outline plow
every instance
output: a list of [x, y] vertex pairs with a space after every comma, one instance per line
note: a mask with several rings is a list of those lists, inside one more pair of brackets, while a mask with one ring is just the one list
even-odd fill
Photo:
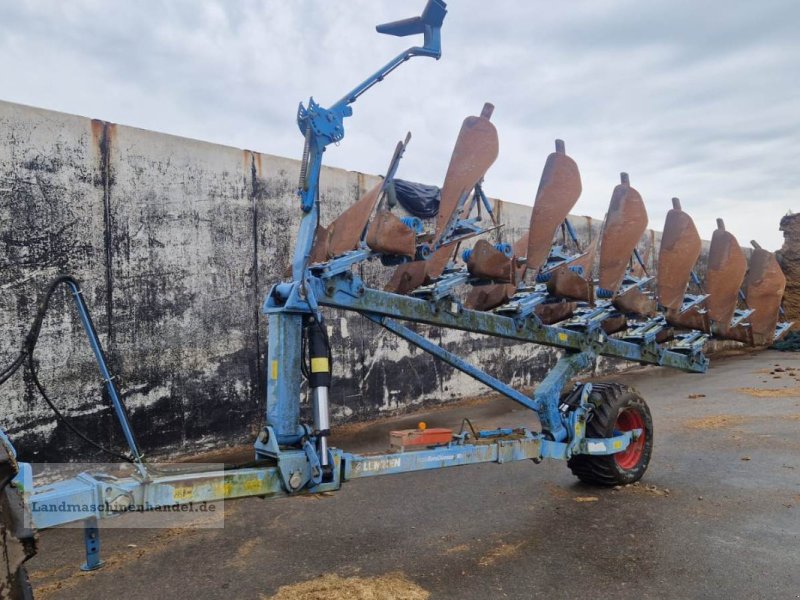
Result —
[[[101, 567], [99, 522], [118, 516], [122, 505], [168, 506], [251, 496], [271, 497], [336, 491], [358, 478], [492, 462], [563, 460], [579, 480], [596, 485], [624, 485], [642, 478], [653, 452], [653, 421], [645, 400], [633, 389], [614, 383], [594, 383], [579, 379], [601, 356], [701, 374], [710, 364], [703, 350], [711, 339], [730, 340], [755, 348], [768, 346], [786, 334], [791, 324], [782, 319], [781, 302], [786, 282], [774, 255], [753, 242], [749, 256], [719, 218], [708, 249], [703, 273], [697, 268], [705, 246], [686, 206], [673, 197], [655, 260], [646, 260], [640, 245], [649, 223], [645, 202], [627, 172], [619, 176], [600, 233], [581, 239], [569, 217], [583, 193], [579, 166], [560, 139], [546, 159], [533, 202], [528, 230], [517, 239], [508, 239], [484, 189], [486, 176], [498, 157], [500, 143], [490, 102], [463, 121], [440, 188], [397, 179], [403, 155], [411, 148], [411, 134], [396, 144], [383, 178], [341, 214], [324, 226], [319, 187], [324, 151], [345, 138], [344, 122], [358, 98], [415, 56], [439, 59], [446, 4], [440, 0], [429, 0], [420, 16], [378, 26], [378, 32], [396, 36], [422, 36], [422, 45], [407, 48], [327, 109], [313, 99], [298, 108], [297, 123], [304, 140], [298, 199], [301, 220], [287, 279], [271, 286], [261, 309], [268, 319], [266, 378], [266, 424], [256, 438], [252, 463], [211, 471], [165, 472], [151, 467], [141, 454], [77, 282], [67, 277], [58, 283], [70, 287], [128, 447], [126, 456], [135, 466], [127, 478], [90, 471], [62, 481], [34, 485], [30, 465], [16, 462], [12, 441], [4, 437], [2, 447], [13, 469], [7, 489], [18, 493], [38, 530], [76, 522], [85, 526], [86, 570]], [[390, 449], [381, 454], [357, 454], [331, 446], [329, 399], [336, 348], [330, 343], [326, 309], [354, 312], [535, 413], [540, 429], [516, 426], [492, 430], [411, 429], [392, 432]], [[530, 394], [494, 377], [487, 369], [423, 336], [418, 324], [480, 334], [560, 349], [560, 358]], [[4, 370], [0, 384], [32, 356], [36, 336], [31, 334], [13, 369]], [[376, 281], [365, 281], [357, 267], [370, 261], [385, 267]], [[301, 420], [301, 403], [307, 393], [313, 408], [313, 421]], [[85, 510], [47, 511], [42, 506], [82, 506]]]

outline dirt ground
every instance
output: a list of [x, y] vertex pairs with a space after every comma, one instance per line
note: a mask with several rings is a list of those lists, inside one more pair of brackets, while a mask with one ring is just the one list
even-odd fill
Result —
[[[225, 525], [223, 529], [105, 530], [102, 535], [105, 568], [88, 574], [77, 570], [83, 559], [82, 530], [45, 530], [30, 570], [38, 598], [93, 599], [119, 598], [183, 598], [399, 600], [517, 598], [800, 598], [800, 355], [770, 351], [714, 360], [706, 376], [650, 368], [613, 378], [636, 387], [649, 402], [655, 421], [655, 451], [649, 470], [638, 486], [599, 490], [577, 483], [562, 462], [494, 464], [352, 481], [334, 495], [265, 500], [254, 498], [225, 502]], [[361, 452], [388, 447], [388, 431], [425, 421], [431, 426], [457, 427], [465, 415], [481, 428], [537, 423], [533, 416], [509, 401], [485, 400], [356, 428], [335, 440], [337, 446]]]

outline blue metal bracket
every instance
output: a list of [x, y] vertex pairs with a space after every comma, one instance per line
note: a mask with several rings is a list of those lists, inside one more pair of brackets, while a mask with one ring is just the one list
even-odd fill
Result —
[[517, 319], [524, 319], [530, 317], [536, 318], [537, 322], [541, 321], [535, 315], [535, 309], [547, 300], [548, 295], [544, 286], [536, 286], [540, 288], [535, 291], [523, 294], [518, 292], [512, 301], [500, 306], [494, 311], [500, 314], [507, 314], [512, 315]]
[[462, 285], [468, 281], [470, 276], [466, 269], [460, 270], [446, 274], [433, 283], [416, 289], [411, 293], [414, 297], [427, 299], [435, 302], [452, 296], [458, 286]]
[[97, 518], [92, 517], [85, 520], [84, 535], [84, 540], [86, 556], [86, 561], [79, 567], [83, 571], [92, 571], [100, 568], [105, 564], [100, 558], [100, 539]]
[[582, 434], [573, 423], [570, 429], [565, 427], [564, 416], [559, 407], [561, 393], [568, 381], [580, 372], [592, 366], [597, 356], [596, 351], [592, 348], [588, 348], [579, 352], [567, 353], [560, 357], [555, 365], [534, 391], [534, 397], [535, 409], [541, 422], [543, 430], [550, 435], [552, 440], [558, 442], [576, 437], [580, 438]]

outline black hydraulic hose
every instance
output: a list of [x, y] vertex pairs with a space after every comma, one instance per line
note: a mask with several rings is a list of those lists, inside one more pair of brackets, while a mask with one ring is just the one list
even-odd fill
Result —
[[0, 385], [4, 384], [25, 362], [25, 358], [32, 353], [37, 342], [40, 333], [43, 320], [48, 308], [50, 300], [55, 289], [58, 285], [75, 280], [70, 277], [63, 275], [54, 279], [49, 285], [43, 297], [39, 302], [34, 320], [24, 340], [21, 348], [17, 357], [9, 366], [5, 368], [0, 376]]
[[135, 462], [131, 457], [107, 448], [98, 443], [90, 438], [71, 423], [69, 419], [58, 409], [49, 397], [40, 381], [39, 382], [36, 366], [32, 354], [29, 354], [27, 364], [29, 372], [33, 382], [39, 393], [49, 407], [61, 423], [62, 423], [77, 436], [90, 445], [100, 451], [108, 455], [131, 463]]
[[49, 397], [39, 379], [33, 354], [40, 335], [44, 318], [48, 310], [51, 298], [56, 289], [63, 284], [71, 284], [80, 289], [79, 282], [69, 275], [59, 275], [51, 281], [38, 305], [36, 314], [30, 329], [23, 342], [22, 347], [16, 359], [0, 373], [0, 386], [4, 383], [19, 370], [19, 368], [26, 364], [32, 380], [37, 390], [58, 420], [77, 436], [95, 448], [108, 455], [133, 463], [136, 462], [130, 457], [105, 447], [90, 438], [71, 423], [69, 419], [58, 409]]
[[0, 386], [13, 375], [20, 367], [24, 362], [25, 357], [27, 353], [20, 352], [16, 359], [7, 367], [3, 371], [0, 375]]

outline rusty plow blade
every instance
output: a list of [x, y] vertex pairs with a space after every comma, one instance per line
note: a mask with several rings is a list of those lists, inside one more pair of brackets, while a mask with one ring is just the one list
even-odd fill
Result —
[[673, 208], [668, 212], [665, 223], [658, 257], [657, 278], [657, 291], [660, 304], [669, 309], [678, 309], [682, 306], [693, 268], [699, 258], [702, 247], [702, 241], [691, 217], [681, 209], [680, 201], [676, 198], [672, 198]]
[[552, 302], [539, 305], [533, 310], [542, 323], [546, 325], [551, 325], [572, 317], [577, 307], [577, 302], [565, 301], [561, 302]]
[[[490, 310], [508, 302], [515, 294], [517, 290], [517, 283], [492, 283], [490, 284], [473, 286], [467, 296], [465, 303], [466, 307], [473, 310]], [[512, 256], [521, 256], [527, 248], [529, 234], [525, 233], [521, 238], [516, 241], [512, 247]], [[525, 270], [525, 264], [514, 268], [514, 282], [520, 282], [524, 278]]]
[[744, 290], [746, 302], [749, 308], [754, 310], [749, 319], [754, 346], [770, 345], [774, 340], [779, 317], [779, 311], [786, 283], [786, 279], [773, 253], [763, 249], [757, 243], [752, 242], [754, 248], [750, 260], [750, 266], [744, 282]]
[[647, 227], [648, 219], [646, 209], [639, 193], [630, 186], [627, 173], [621, 173], [621, 184], [615, 186], [601, 237], [598, 296], [611, 297], [618, 291], [625, 275], [632, 254]]
[[510, 246], [506, 245], [502, 249], [498, 247], [503, 245], [494, 245], [482, 239], [477, 241], [469, 253], [467, 264], [468, 271], [474, 278], [486, 279], [502, 283], [515, 283], [515, 277], [514, 260]]
[[[325, 262], [329, 259], [328, 251], [330, 240], [330, 231], [322, 225], [318, 225], [315, 231], [315, 236], [310, 255], [310, 264], [315, 264]], [[291, 264], [287, 270], [287, 274], [291, 277]]]
[[710, 334], [710, 322], [707, 311], [700, 302], [682, 311], [686, 293], [693, 269], [702, 251], [702, 241], [691, 217], [682, 211], [679, 199], [672, 198], [673, 208], [668, 212], [664, 226], [658, 258], [657, 277], [657, 291], [659, 302], [665, 309], [665, 318], [669, 324], [679, 328], [697, 330]]
[[693, 306], [687, 310], [682, 312], [678, 309], [667, 309], [665, 316], [666, 320], [669, 324], [682, 329], [698, 330], [707, 333], [711, 333], [711, 325], [707, 309], [697, 306]]
[[530, 220], [529, 239], [526, 255], [527, 268], [536, 274], [545, 263], [549, 255], [555, 234], [577, 202], [582, 190], [580, 174], [576, 162], [565, 153], [565, 146], [563, 140], [555, 140], [556, 151], [548, 156], [540, 181]]
[[724, 333], [730, 326], [738, 303], [739, 291], [745, 276], [747, 268], [747, 262], [744, 253], [733, 235], [726, 231], [722, 219], [717, 219], [718, 228], [713, 233], [709, 252], [707, 269], [704, 288], [709, 296], [705, 302], [709, 317], [717, 323], [723, 338]]
[[385, 177], [342, 213], [326, 228], [318, 227], [312, 251], [312, 262], [323, 262], [358, 248], [368, 224], [370, 216], [381, 198], [386, 187], [393, 178], [405, 150], [410, 140], [410, 132], [404, 140], [397, 143]]
[[[498, 135], [496, 129], [490, 120], [494, 107], [489, 103], [485, 103], [480, 116], [469, 116], [464, 120], [455, 145], [441, 191], [439, 211], [436, 222], [435, 242], [439, 243], [457, 219], [460, 205], [480, 181], [497, 158], [499, 151]], [[432, 277], [438, 277], [442, 273], [433, 273]]]
[[389, 282], [384, 289], [392, 293], [407, 294], [424, 285], [430, 284], [436, 278], [430, 276], [431, 265], [435, 265], [433, 269], [441, 274], [449, 262], [456, 246], [446, 246], [434, 252], [429, 259], [402, 264], [396, 268]]
[[327, 253], [328, 258], [335, 257], [357, 248], [373, 210], [378, 201], [385, 183], [381, 181], [372, 188], [331, 223], [328, 228], [330, 235], [328, 242]]
[[623, 313], [651, 317], [656, 314], [657, 308], [655, 299], [649, 294], [645, 292], [634, 284], [613, 298], [613, 306]]
[[514, 296], [517, 290], [517, 286], [513, 284], [488, 284], [490, 285], [475, 286], [471, 289], [466, 298], [465, 305], [468, 309], [487, 311], [506, 303]]
[[548, 293], [554, 296], [592, 303], [594, 302], [593, 293], [592, 274], [597, 244], [596, 238], [583, 254], [566, 264], [561, 264], [552, 271], [547, 282]]
[[413, 259], [416, 253], [416, 232], [393, 213], [388, 211], [379, 211], [370, 225], [367, 233], [366, 242], [370, 249], [376, 252], [398, 256], [403, 256]]
[[[440, 205], [434, 237], [434, 244], [439, 245], [452, 228], [464, 209], [464, 202], [469, 196], [499, 155], [499, 145], [497, 132], [490, 120], [494, 107], [486, 102], [480, 116], [470, 116], [465, 119], [456, 142], [446, 176], [440, 194]], [[440, 277], [452, 257], [456, 244], [441, 245], [427, 260], [404, 264], [397, 267], [385, 289], [391, 292], [405, 294]]]

